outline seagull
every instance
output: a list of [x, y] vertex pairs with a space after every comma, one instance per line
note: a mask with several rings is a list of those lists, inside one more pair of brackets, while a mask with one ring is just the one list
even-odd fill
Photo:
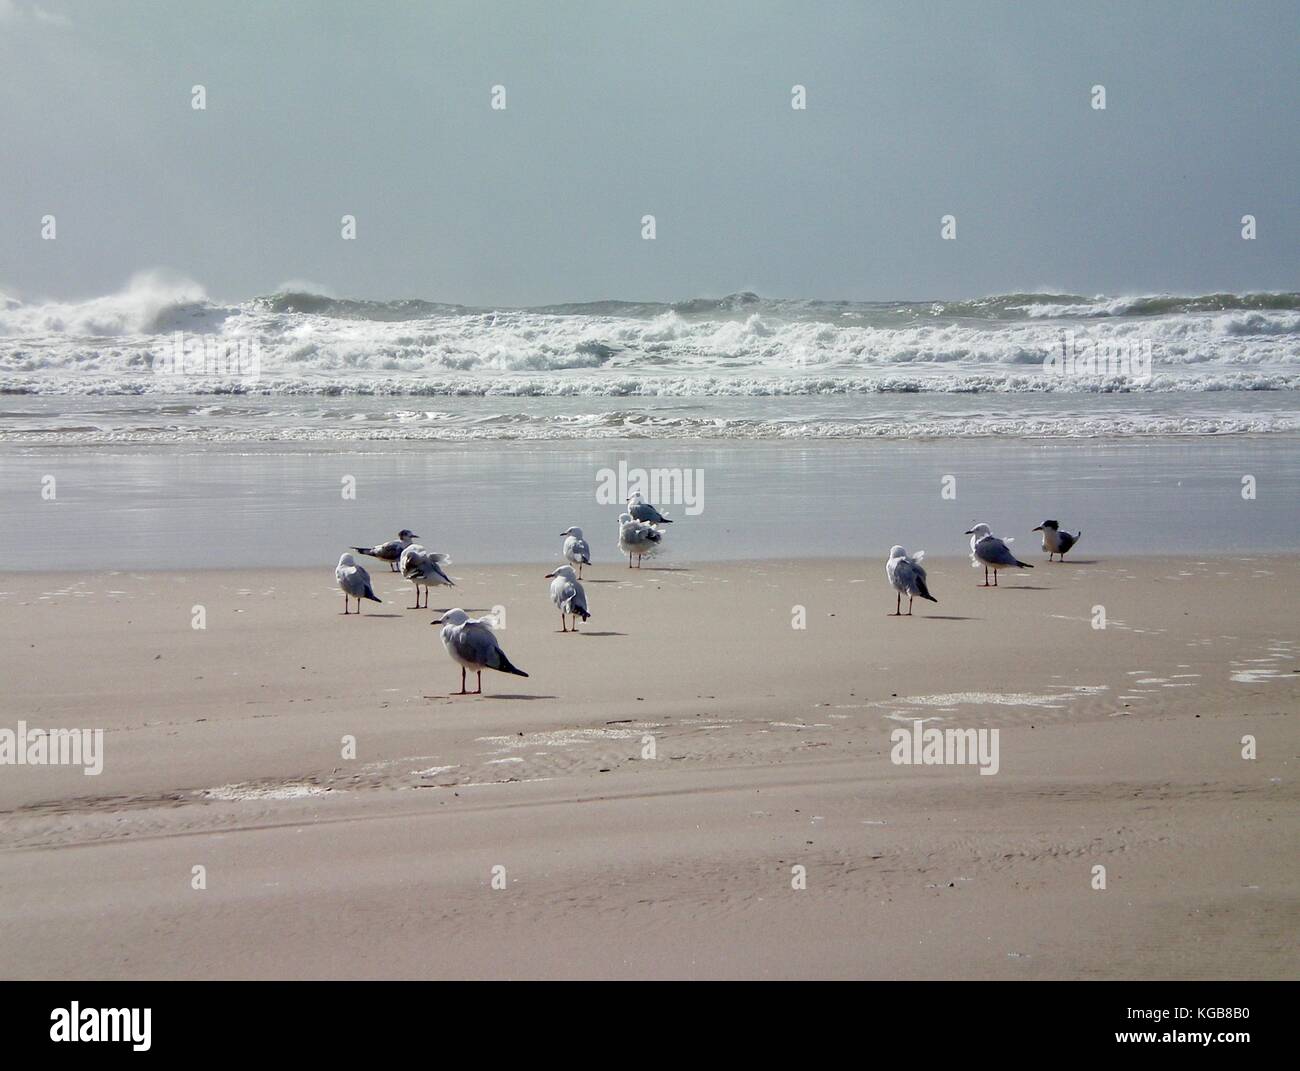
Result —
[[582, 529], [578, 527], [570, 527], [560, 534], [565, 537], [562, 552], [566, 560], [572, 564], [578, 566], [578, 578], [581, 578], [582, 566], [590, 563], [590, 548], [583, 535]]
[[564, 565], [547, 574], [546, 578], [551, 579], [550, 592], [551, 599], [560, 611], [562, 616], [562, 631], [568, 631], [566, 616], [573, 616], [573, 632], [577, 631], [577, 619], [579, 615], [585, 622], [591, 616], [588, 611], [585, 591], [571, 566]]
[[[492, 669], [525, 677], [530, 675], [514, 666], [501, 649], [494, 633], [492, 618], [471, 619], [463, 609], [455, 608], [446, 612], [442, 617], [431, 622], [432, 625], [443, 625], [440, 634], [441, 640], [450, 657], [462, 667], [462, 690], [456, 694], [481, 694], [481, 673], [483, 669]], [[466, 670], [476, 671], [478, 686], [475, 693], [468, 693], [466, 686]]]
[[350, 596], [358, 600], [358, 614], [361, 613], [361, 598], [382, 602], [373, 592], [370, 576], [362, 566], [356, 564], [352, 554], [344, 553], [340, 558], [336, 570], [336, 580], [345, 597], [345, 615], [350, 613], [348, 600]]
[[628, 498], [628, 512], [634, 520], [650, 524], [669, 524], [674, 522], [663, 515], [651, 504], [644, 502], [643, 497], [640, 492], [635, 492]]
[[938, 601], [929, 592], [926, 581], [926, 571], [921, 564], [925, 551], [920, 551], [911, 557], [902, 546], [896, 545], [891, 548], [885, 574], [896, 591], [896, 612], [890, 616], [901, 616], [901, 594], [909, 594], [909, 609], [906, 616], [912, 616], [912, 599], [918, 596], [936, 603]]
[[641, 567], [642, 556], [653, 553], [662, 540], [663, 533], [649, 524], [643, 524], [633, 519], [630, 514], [624, 513], [619, 516], [618, 548], [621, 554], [627, 554], [629, 559], [629, 568], [631, 568], [633, 555], [637, 556], [637, 568]]
[[985, 575], [984, 587], [989, 586], [989, 569], [993, 571], [993, 586], [997, 586], [997, 571], [1008, 567], [1033, 568], [1030, 564], [1018, 560], [1012, 553], [1007, 544], [1015, 540], [1011, 539], [1004, 540], [992, 535], [990, 527], [984, 523], [979, 523], [965, 533], [971, 536], [971, 548], [972, 566], [977, 568], [983, 564]]
[[456, 586], [441, 566], [452, 564], [448, 554], [429, 552], [419, 544], [413, 543], [404, 549], [399, 559], [399, 569], [405, 579], [411, 580], [415, 589], [417, 605], [407, 609], [420, 609], [419, 590], [422, 586], [425, 590], [424, 608], [428, 607], [428, 589], [433, 586]]
[[1042, 533], [1042, 549], [1049, 552], [1049, 563], [1053, 554], [1060, 554], [1062, 562], [1065, 554], [1081, 539], [1081, 531], [1073, 535], [1065, 531], [1060, 530], [1058, 520], [1046, 520], [1040, 525], [1031, 531]]
[[398, 534], [397, 539], [368, 548], [356, 546], [352, 548], [359, 553], [381, 559], [390, 563], [390, 571], [398, 571], [397, 563], [403, 551], [419, 536], [404, 528]]

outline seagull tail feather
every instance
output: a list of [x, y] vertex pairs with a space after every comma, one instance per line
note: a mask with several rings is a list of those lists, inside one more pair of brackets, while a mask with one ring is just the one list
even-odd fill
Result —
[[364, 598], [381, 604], [382, 600], [378, 598], [370, 587], [367, 587], [364, 593]]
[[513, 665], [503, 651], [498, 649], [499, 664], [496, 668], [502, 672], [517, 675], [524, 677], [529, 677], [528, 673]]

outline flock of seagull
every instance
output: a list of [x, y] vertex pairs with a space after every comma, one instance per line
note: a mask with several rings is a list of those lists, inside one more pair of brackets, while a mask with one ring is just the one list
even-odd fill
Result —
[[[462, 608], [452, 608], [430, 624], [442, 626], [440, 638], [450, 658], [461, 667], [461, 691], [453, 694], [481, 694], [481, 673], [484, 668], [525, 677], [529, 674], [513, 665], [498, 643], [492, 617], [474, 619]], [[429, 588], [455, 585], [443, 567], [452, 564], [448, 555], [429, 551], [416, 541], [421, 537], [405, 528], [395, 539], [370, 547], [352, 547], [355, 552], [384, 561], [414, 585], [416, 603], [407, 609], [427, 608]], [[583, 567], [591, 564], [590, 548], [580, 527], [573, 526], [563, 531], [561, 553], [566, 563], [544, 576], [551, 581], [549, 596], [561, 615], [562, 632], [578, 632], [578, 619], [586, 622], [591, 616], [581, 579]], [[618, 520], [618, 550], [627, 555], [629, 568], [640, 568], [642, 559], [660, 549], [664, 536], [663, 526], [673, 522], [635, 492]], [[896, 610], [888, 616], [911, 616], [914, 598], [939, 602], [929, 591], [922, 550], [911, 556], [902, 545], [891, 547], [885, 573], [896, 594]], [[968, 530], [972, 567], [985, 569], [983, 587], [998, 586], [997, 575], [1001, 569], [1035, 567], [1018, 559], [1008, 546], [1015, 538], [995, 536], [987, 523], [978, 523]], [[341, 556], [334, 576], [345, 597], [344, 615], [351, 613], [350, 600], [355, 598], [359, 615], [362, 600], [382, 602], [375, 594], [368, 571], [348, 552]], [[1057, 520], [1046, 520], [1032, 530], [1042, 534], [1042, 549], [1049, 553], [1049, 562], [1059, 555], [1061, 561], [1082, 535], [1062, 530]], [[467, 690], [467, 671], [475, 671], [478, 688], [472, 693]], [[900, 608], [903, 594], [910, 600], [905, 614]]]
[[[440, 638], [448, 654], [461, 668], [461, 691], [453, 694], [481, 694], [481, 671], [486, 668], [526, 677], [527, 673], [512, 664], [495, 637], [493, 618], [472, 619], [464, 609], [452, 608], [430, 624], [442, 626]], [[416, 604], [408, 609], [427, 608], [429, 588], [455, 585], [443, 567], [452, 564], [448, 554], [430, 551], [416, 541], [420, 535], [403, 528], [395, 539], [369, 547], [353, 546], [352, 551], [389, 563], [390, 570], [413, 582]], [[590, 548], [580, 527], [571, 527], [562, 532], [561, 553], [566, 562], [544, 577], [551, 580], [549, 596], [561, 614], [562, 632], [578, 632], [578, 618], [585, 622], [591, 617], [581, 575], [583, 567], [591, 563]], [[674, 523], [638, 493], [632, 495], [618, 521], [618, 549], [628, 556], [629, 568], [641, 568], [642, 559], [658, 551], [665, 535], [661, 526]], [[356, 598], [358, 615], [363, 600], [382, 602], [374, 592], [370, 575], [351, 553], [342, 554], [334, 574], [345, 599], [344, 615], [351, 614], [351, 600]], [[476, 672], [477, 688], [472, 693], [467, 690], [467, 671]], [[423, 606], [419, 597], [424, 588]]]
[[[918, 597], [937, 603], [937, 599], [929, 592], [926, 572], [921, 563], [924, 557], [924, 550], [911, 555], [899, 544], [891, 548], [886, 565], [886, 576], [896, 591], [896, 610], [891, 616], [911, 616], [913, 599]], [[1035, 568], [1032, 564], [1019, 560], [1009, 548], [1015, 537], [1000, 538], [994, 535], [988, 523], [980, 523], [963, 533], [970, 536], [971, 567], [984, 569], [984, 581], [980, 587], [998, 586], [997, 575], [999, 570], [1006, 568]], [[1061, 529], [1057, 520], [1045, 520], [1031, 531], [1041, 533], [1043, 550], [1049, 552], [1049, 563], [1059, 554], [1060, 560], [1080, 539], [1082, 532], [1072, 534]], [[905, 615], [901, 610], [901, 598], [905, 593], [909, 599], [909, 608]]]

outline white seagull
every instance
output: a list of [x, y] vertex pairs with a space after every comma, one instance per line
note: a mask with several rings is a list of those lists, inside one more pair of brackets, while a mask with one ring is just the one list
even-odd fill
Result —
[[547, 574], [546, 578], [551, 579], [550, 598], [560, 611], [562, 618], [562, 631], [568, 631], [566, 618], [571, 616], [573, 620], [573, 632], [577, 631], [577, 619], [580, 615], [584, 622], [591, 616], [588, 611], [585, 590], [571, 566], [564, 565]]
[[[530, 675], [512, 664], [500, 647], [493, 631], [492, 618], [471, 619], [463, 609], [455, 608], [448, 611], [440, 618], [433, 621], [432, 625], [443, 625], [440, 634], [441, 640], [450, 657], [462, 667], [462, 690], [456, 694], [481, 694], [481, 673], [484, 668], [525, 677]], [[478, 686], [475, 693], [468, 693], [466, 685], [466, 670], [476, 671]]]
[[628, 554], [629, 568], [632, 568], [632, 558], [635, 554], [637, 561], [637, 567], [641, 568], [641, 559], [645, 556], [654, 553], [663, 538], [663, 533], [649, 524], [643, 524], [633, 519], [630, 514], [624, 513], [619, 516], [618, 548], [621, 554]]
[[358, 603], [357, 614], [361, 613], [361, 598], [382, 602], [373, 592], [370, 576], [364, 568], [356, 563], [351, 553], [344, 553], [340, 558], [336, 570], [336, 580], [345, 597], [345, 615], [350, 613], [349, 606], [349, 597], [356, 598]]
[[428, 607], [428, 589], [434, 586], [456, 586], [441, 566], [451, 565], [451, 559], [447, 554], [430, 552], [420, 545], [413, 543], [404, 549], [399, 559], [399, 569], [405, 579], [411, 580], [415, 589], [417, 601], [416, 606], [407, 609], [420, 609], [420, 587], [425, 589], [424, 609]]
[[910, 557], [901, 545], [895, 545], [891, 549], [886, 568], [886, 574], [891, 584], [896, 590], [896, 612], [889, 616], [904, 616], [901, 612], [901, 594], [909, 595], [909, 609], [906, 616], [912, 616], [912, 599], [918, 596], [933, 602], [939, 602], [929, 592], [926, 580], [927, 576], [926, 571], [921, 564], [925, 551], [920, 551]]
[[1058, 520], [1046, 520], [1040, 525], [1031, 531], [1042, 533], [1042, 549], [1049, 552], [1049, 563], [1054, 554], [1060, 554], [1062, 562], [1065, 554], [1081, 539], [1081, 531], [1073, 535], [1068, 532], [1060, 530]]
[[563, 555], [567, 561], [578, 567], [578, 577], [581, 578], [583, 565], [591, 563], [589, 546], [583, 535], [582, 529], [575, 526], [565, 530], [561, 535], [565, 537], [562, 549]]
[[670, 524], [674, 522], [662, 514], [657, 508], [643, 500], [641, 492], [635, 492], [628, 498], [628, 512], [632, 519], [649, 524]]
[[1001, 569], [1010, 567], [1033, 568], [1030, 564], [1018, 560], [1007, 545], [1015, 540], [1011, 538], [1004, 540], [993, 535], [989, 526], [984, 523], [979, 523], [965, 533], [971, 536], [971, 558], [973, 567], [978, 568], [983, 565], [985, 574], [984, 587], [989, 586], [989, 570], [993, 572], [993, 586], [997, 586], [997, 572]]
[[390, 564], [390, 571], [398, 571], [397, 563], [402, 553], [412, 542], [420, 537], [409, 530], [403, 529], [398, 534], [398, 538], [369, 548], [356, 546], [352, 548], [359, 553], [386, 561]]

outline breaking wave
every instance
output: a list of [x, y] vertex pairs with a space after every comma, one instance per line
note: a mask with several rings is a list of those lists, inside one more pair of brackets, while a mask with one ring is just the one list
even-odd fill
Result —
[[[339, 298], [296, 286], [236, 304], [214, 301], [197, 282], [160, 272], [138, 274], [119, 293], [77, 302], [32, 302], [0, 294], [0, 393], [25, 396], [144, 397], [202, 396], [586, 399], [651, 398], [880, 398], [899, 395], [957, 396], [1234, 395], [1300, 391], [1300, 293], [1265, 293], [1104, 297], [1054, 293], [1011, 293], [964, 301], [863, 302], [764, 298], [749, 292], [670, 303], [615, 301], [493, 309], [414, 299], [385, 301]], [[1100, 361], [1063, 372], [1044, 360], [1071, 349], [1150, 356], [1146, 375]], [[1214, 428], [1194, 421], [1192, 433], [1291, 430], [1283, 414], [1257, 419], [1244, 412], [1221, 418]], [[754, 437], [789, 435], [789, 428], [743, 419], [727, 428]], [[819, 430], [813, 421], [800, 434], [875, 434], [831, 421]], [[1149, 425], [1137, 418], [1114, 425], [1121, 434]], [[710, 435], [708, 420], [688, 428], [691, 435]]]

